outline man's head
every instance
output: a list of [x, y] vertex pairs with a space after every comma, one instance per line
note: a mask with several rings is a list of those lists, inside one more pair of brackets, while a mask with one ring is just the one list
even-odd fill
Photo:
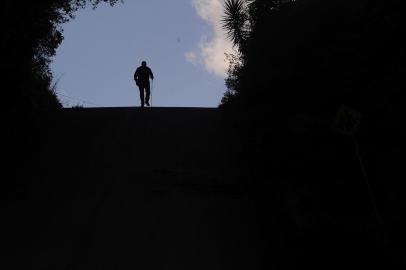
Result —
[[146, 61], [142, 61], [141, 65], [142, 63], [142, 66], [146, 67], [147, 65]]

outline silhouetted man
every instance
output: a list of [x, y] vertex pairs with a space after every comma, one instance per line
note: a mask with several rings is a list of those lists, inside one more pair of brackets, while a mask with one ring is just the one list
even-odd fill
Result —
[[[151, 70], [147, 65], [146, 61], [142, 61], [142, 65], [136, 69], [134, 76], [134, 81], [135, 79], [136, 84], [139, 88], [140, 93], [141, 107], [144, 107], [144, 101], [147, 106], [150, 106], [149, 102], [150, 96], [150, 77], [153, 81], [154, 77], [154, 76]], [[144, 97], [144, 90], [145, 92], [145, 100]]]

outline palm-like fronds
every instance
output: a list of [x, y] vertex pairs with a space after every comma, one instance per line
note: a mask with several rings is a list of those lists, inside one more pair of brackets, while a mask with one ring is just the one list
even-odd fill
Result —
[[249, 33], [249, 30], [247, 25], [248, 23], [249, 16], [245, 5], [244, 0], [227, 0], [224, 7], [225, 9], [225, 13], [222, 20], [222, 25], [227, 34], [227, 37], [241, 50], [244, 45]]

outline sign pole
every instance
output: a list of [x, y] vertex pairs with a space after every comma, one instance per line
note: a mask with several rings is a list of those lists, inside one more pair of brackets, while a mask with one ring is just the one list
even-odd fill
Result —
[[371, 184], [370, 184], [366, 168], [365, 167], [360, 149], [356, 136], [357, 130], [363, 118], [362, 113], [343, 105], [339, 110], [335, 121], [333, 124], [333, 128], [338, 132], [344, 135], [348, 136], [352, 138], [357, 158], [359, 162], [363, 177], [366, 183], [370, 199], [373, 206], [378, 225], [382, 231], [385, 243], [386, 244], [388, 240], [387, 239], [383, 221], [379, 211]]
[[355, 135], [352, 136], [352, 137], [357, 157], [359, 161], [360, 166], [362, 173], [363, 176], [366, 183], [371, 200], [371, 201], [373, 205], [376, 216], [379, 222], [382, 224], [382, 222], [378, 209], [372, 187], [371, 187], [366, 169], [364, 165], [364, 164], [360, 150], [359, 145], [356, 139]]

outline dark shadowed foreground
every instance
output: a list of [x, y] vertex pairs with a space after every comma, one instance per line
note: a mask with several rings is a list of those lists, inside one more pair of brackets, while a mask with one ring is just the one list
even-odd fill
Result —
[[400, 240], [397, 201], [387, 203], [394, 213], [387, 214], [393, 221], [386, 237], [377, 224], [357, 162], [349, 144], [335, 137], [287, 136], [275, 133], [264, 146], [270, 154], [257, 164], [249, 163], [253, 157], [243, 155], [254, 152], [243, 138], [236, 136], [236, 127], [227, 121], [220, 109], [154, 108], [143, 110], [133, 108], [104, 108], [100, 109], [66, 109], [61, 112], [61, 120], [38, 129], [39, 134], [28, 137], [18, 154], [4, 197], [6, 201], [3, 217], [6, 222], [7, 269], [264, 269], [281, 269], [309, 267], [329, 269], [357, 267], [386, 266], [403, 261], [400, 250], [395, 243]]

